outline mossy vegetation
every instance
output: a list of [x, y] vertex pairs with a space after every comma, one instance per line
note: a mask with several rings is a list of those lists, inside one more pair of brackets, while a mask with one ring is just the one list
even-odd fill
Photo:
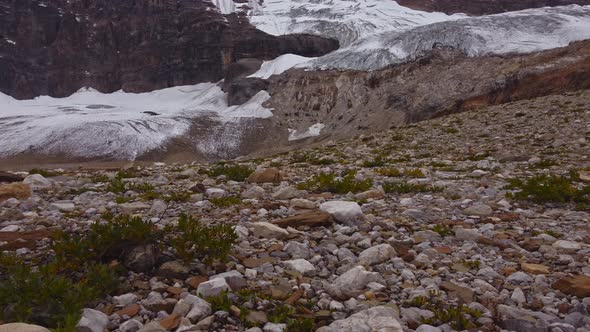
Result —
[[588, 204], [590, 201], [590, 186], [583, 185], [578, 183], [579, 179], [579, 175], [575, 172], [571, 172], [568, 176], [549, 175], [545, 174], [537, 175], [527, 179], [521, 179], [517, 178], [509, 180], [509, 184], [505, 188], [515, 191], [507, 193], [507, 197], [518, 200], [528, 200], [537, 203], [573, 203]]
[[217, 177], [222, 175], [226, 177], [227, 179], [241, 182], [246, 180], [255, 170], [249, 167], [250, 166], [235, 164], [237, 165], [225, 164], [219, 164], [214, 167], [208, 171], [209, 176]]
[[444, 324], [448, 324], [455, 330], [461, 331], [478, 327], [476, 323], [477, 319], [481, 317], [482, 313], [478, 310], [470, 308], [466, 305], [462, 304], [454, 304], [441, 298], [440, 294], [435, 291], [431, 291], [427, 296], [420, 296], [416, 297], [410, 301], [405, 302], [402, 306], [409, 307], [417, 307], [428, 310], [434, 313], [434, 317], [426, 319], [427, 318], [422, 318], [422, 323], [437, 326]]
[[80, 318], [81, 310], [91, 302], [114, 292], [118, 286], [118, 273], [124, 271], [123, 267], [115, 262], [124, 260], [124, 254], [131, 248], [141, 245], [152, 245], [158, 248], [171, 248], [177, 257], [187, 262], [197, 259], [209, 264], [217, 260], [225, 261], [237, 237], [232, 226], [225, 224], [204, 225], [194, 218], [186, 214], [181, 214], [176, 225], [172, 225], [161, 230], [149, 221], [141, 218], [107, 213], [103, 215], [104, 221], [92, 224], [89, 230], [80, 235], [60, 231], [53, 234], [52, 253], [43, 258], [44, 264], [35, 263], [36, 268], [12, 256], [0, 255], [0, 320], [8, 322], [17, 321], [30, 322], [64, 331], [73, 331]]
[[340, 177], [335, 173], [321, 173], [313, 176], [306, 181], [298, 184], [297, 188], [301, 190], [307, 190], [320, 193], [323, 192], [330, 192], [334, 193], [345, 194], [349, 192], [356, 193], [362, 192], [368, 190], [372, 187], [373, 183], [372, 179], [356, 180], [356, 172], [352, 171], [348, 171], [345, 175]]
[[399, 182], [395, 183], [387, 183], [383, 184], [383, 189], [386, 193], [390, 193], [403, 194], [409, 193], [442, 192], [443, 188], [435, 186], [424, 184], [413, 184], [406, 182]]

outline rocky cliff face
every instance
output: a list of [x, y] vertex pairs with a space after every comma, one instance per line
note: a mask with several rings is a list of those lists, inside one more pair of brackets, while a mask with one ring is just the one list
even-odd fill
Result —
[[471, 15], [484, 15], [515, 11], [531, 8], [537, 8], [549, 6], [561, 6], [573, 4], [584, 5], [590, 5], [590, 0], [498, 0], [396, 0], [398, 4], [414, 9], [435, 12], [443, 12], [448, 14], [459, 13], [465, 13]]
[[272, 36], [255, 29], [244, 16], [234, 14], [223, 16], [210, 2], [199, 0], [103, 1], [29, 0], [3, 0], [0, 4], [0, 91], [18, 98], [29, 98], [40, 95], [66, 96], [85, 86], [92, 87], [102, 92], [111, 92], [121, 89], [131, 92], [141, 92], [173, 86], [221, 80], [229, 65], [243, 58], [272, 59], [284, 53], [292, 53], [307, 56], [319, 56], [338, 48], [338, 41], [307, 35]]
[[267, 106], [273, 108], [274, 119], [285, 131], [289, 128], [303, 130], [318, 122], [326, 125], [322, 133], [334, 138], [339, 138], [377, 131], [446, 114], [476, 109], [481, 107], [575, 90], [590, 88], [590, 40], [573, 44], [568, 47], [545, 52], [518, 56], [492, 56], [472, 58], [452, 49], [437, 49], [413, 62], [376, 71], [329, 71], [313, 72], [301, 70], [293, 70], [272, 78], [269, 90], [272, 97]]

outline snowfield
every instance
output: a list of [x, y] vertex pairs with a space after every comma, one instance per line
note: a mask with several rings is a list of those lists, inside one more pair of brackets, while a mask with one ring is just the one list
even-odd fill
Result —
[[61, 153], [72, 156], [95, 157], [107, 157], [115, 159], [134, 159], [141, 154], [162, 146], [168, 139], [182, 135], [188, 131], [193, 118], [201, 116], [210, 116], [226, 121], [238, 118], [264, 118], [272, 116], [272, 111], [261, 106], [270, 96], [265, 91], [261, 92], [243, 105], [228, 107], [225, 94], [217, 84], [205, 83], [192, 86], [181, 86], [145, 93], [135, 94], [120, 91], [108, 94], [104, 94], [92, 89], [82, 89], [67, 98], [55, 98], [43, 96], [30, 100], [18, 100], [0, 93], [0, 158], [26, 152], [54, 154]]
[[443, 13], [429, 13], [410, 9], [402, 6], [391, 0], [264, 0], [261, 7], [250, 12], [250, 22], [258, 28], [270, 34], [277, 35], [296, 33], [309, 33], [338, 39], [343, 47], [358, 40], [380, 32], [389, 31], [404, 31], [414, 27], [438, 22], [459, 19], [467, 16], [459, 14], [449, 16]]
[[566, 46], [575, 41], [590, 39], [590, 6], [569, 6], [540, 8], [508, 13], [442, 22], [417, 27], [403, 32], [389, 31], [370, 36], [306, 64], [309, 68], [322, 69], [340, 69], [373, 70], [412, 60], [425, 51], [432, 49], [434, 45], [451, 47], [461, 50], [470, 56], [479, 56], [491, 54], [528, 53]]

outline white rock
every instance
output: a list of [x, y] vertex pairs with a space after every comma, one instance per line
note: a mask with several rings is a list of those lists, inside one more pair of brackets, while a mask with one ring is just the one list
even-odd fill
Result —
[[149, 213], [153, 215], [158, 215], [163, 213], [167, 209], [167, 205], [165, 201], [158, 199], [157, 199], [153, 201], [151, 208], [150, 207]]
[[293, 259], [295, 260], [284, 261], [283, 264], [284, 264], [286, 269], [292, 271], [294, 271], [304, 276], [308, 276], [313, 277], [316, 273], [316, 271], [315, 266], [308, 261], [304, 259]]
[[327, 286], [327, 290], [329, 294], [336, 298], [345, 299], [355, 296], [370, 282], [383, 282], [381, 275], [376, 272], [369, 272], [362, 266], [356, 266], [335, 279], [334, 282]]
[[456, 228], [455, 231], [455, 237], [460, 240], [465, 241], [474, 241], [478, 239], [480, 235], [477, 229]]
[[203, 297], [207, 297], [219, 295], [222, 291], [226, 290], [230, 291], [230, 287], [224, 278], [216, 278], [211, 280], [204, 282], [199, 285], [197, 289], [197, 294]]
[[520, 271], [513, 273], [505, 280], [508, 282], [514, 284], [530, 283], [533, 282], [533, 278], [529, 275], [527, 273]]
[[330, 214], [338, 221], [344, 223], [349, 223], [363, 217], [363, 213], [361, 207], [356, 202], [342, 201], [331, 201], [320, 204], [320, 210], [326, 212]]
[[345, 319], [335, 321], [326, 328], [325, 327], [324, 332], [403, 332], [402, 328], [399, 322], [395, 319], [396, 313], [394, 309], [390, 307], [380, 306], [376, 306], [356, 313]]
[[410, 206], [414, 204], [414, 200], [411, 198], [402, 198], [400, 201], [400, 205], [405, 206]]
[[251, 229], [254, 236], [261, 238], [265, 238], [284, 239], [289, 235], [288, 231], [280, 227], [270, 223], [266, 222], [259, 222], [253, 223]]
[[511, 299], [515, 302], [520, 305], [521, 304], [526, 303], [526, 297], [524, 293], [520, 287], [516, 287], [518, 288], [515, 288], [511, 296]]
[[136, 332], [142, 328], [143, 328], [143, 324], [140, 322], [134, 319], [130, 319], [130, 320], [123, 322], [119, 327], [120, 332]]
[[415, 331], [416, 332], [442, 332], [442, 330], [440, 328], [425, 324], [421, 324]]
[[74, 210], [75, 210], [75, 204], [71, 201], [57, 201], [52, 203], [51, 202], [50, 206], [61, 211], [70, 212]]
[[396, 255], [395, 249], [391, 245], [387, 244], [380, 244], [367, 249], [360, 253], [359, 257], [359, 261], [362, 265], [369, 266], [382, 263], [387, 261]]
[[226, 191], [222, 189], [218, 188], [209, 188], [206, 190], [206, 194], [208, 198], [220, 198], [225, 196], [226, 195]]
[[38, 189], [45, 189], [49, 188], [53, 186], [53, 182], [39, 174], [34, 174], [27, 176], [23, 181], [23, 183], [28, 184], [31, 188], [35, 190]]
[[6, 324], [0, 325], [0, 332], [49, 332], [51, 331], [41, 326], [34, 325], [22, 323], [8, 323], [10, 324]]
[[146, 210], [150, 208], [150, 206], [142, 202], [131, 202], [129, 203], [125, 203], [119, 204], [119, 208], [120, 208], [122, 213], [124, 214], [128, 214], [129, 215], [134, 214], [142, 210]]
[[564, 253], [576, 253], [577, 251], [582, 249], [582, 244], [578, 242], [563, 240], [558, 240], [551, 245], [559, 251], [560, 251]]
[[306, 199], [295, 198], [290, 201], [291, 208], [292, 207], [296, 207], [306, 209], [314, 209], [317, 207], [317, 203]]
[[483, 204], [476, 204], [472, 206], [467, 208], [463, 211], [466, 215], [483, 216], [488, 216], [492, 214], [493, 212], [492, 208], [490, 206]]
[[264, 198], [265, 194], [265, 190], [262, 187], [258, 186], [252, 186], [252, 187], [245, 191], [241, 194], [241, 197], [247, 199], [260, 199]]
[[287, 326], [286, 324], [278, 324], [269, 322], [265, 324], [263, 328], [263, 332], [282, 332], [286, 330]]
[[82, 316], [76, 327], [78, 332], [103, 332], [109, 322], [109, 319], [107, 315], [97, 310], [85, 308], [83, 310]]
[[298, 198], [303, 197], [304, 193], [291, 186], [290, 186], [280, 188], [274, 193], [272, 195], [273, 198], [279, 200], [286, 200], [294, 198]]
[[119, 296], [114, 296], [113, 299], [113, 303], [120, 306], [126, 306], [134, 303], [137, 302], [138, 298], [136, 294], [131, 293], [127, 293]]
[[1, 229], [0, 228], [0, 232], [16, 232], [22, 230], [20, 229], [22, 228], [17, 225], [9, 225], [5, 227]]
[[[192, 323], [196, 323], [202, 319], [208, 316], [212, 313], [211, 305], [206, 301], [199, 297], [195, 296], [188, 297], [188, 295], [184, 300], [192, 304], [191, 309], [186, 316]], [[225, 282], [224, 279], [216, 279], [221, 281]]]
[[246, 268], [244, 274], [247, 279], [256, 279], [257, 275], [257, 271], [254, 269]]

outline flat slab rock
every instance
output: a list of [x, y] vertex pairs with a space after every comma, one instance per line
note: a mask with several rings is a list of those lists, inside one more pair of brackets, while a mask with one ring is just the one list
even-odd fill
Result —
[[396, 314], [395, 310], [392, 308], [384, 306], [376, 306], [356, 313], [345, 319], [335, 321], [327, 327], [317, 330], [323, 332], [373, 332], [377, 331], [382, 332], [402, 332], [403, 330], [399, 322], [394, 318]]
[[306, 212], [275, 221], [272, 223], [283, 228], [291, 227], [295, 228], [304, 226], [313, 227], [328, 226], [333, 224], [334, 220], [330, 214], [322, 211], [315, 211], [311, 212]]
[[554, 283], [552, 287], [557, 289], [566, 294], [576, 296], [581, 299], [581, 298], [590, 297], [590, 277], [583, 275], [574, 276], [563, 278]]

